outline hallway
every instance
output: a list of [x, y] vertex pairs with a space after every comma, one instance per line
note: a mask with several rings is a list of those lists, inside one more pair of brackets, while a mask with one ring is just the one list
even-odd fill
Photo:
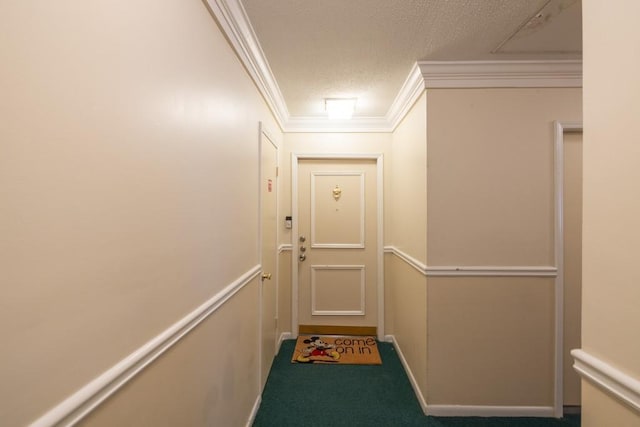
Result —
[[[583, 427], [640, 426], [640, 310], [640, 269], [636, 268], [640, 245], [640, 129], [640, 63], [637, 23], [639, 0], [415, 0], [285, 1], [239, 0], [39, 1], [0, 1], [0, 324], [6, 325], [0, 359], [0, 427], [248, 426], [256, 417], [276, 344], [299, 335], [303, 308], [316, 316], [370, 317], [378, 339], [394, 343], [411, 385], [382, 412], [383, 394], [364, 394], [355, 386], [342, 401], [368, 397], [356, 419], [366, 419], [369, 413], [415, 415], [418, 423], [458, 423], [456, 419], [423, 418], [421, 408], [434, 415], [552, 417], [562, 412], [566, 392], [574, 391], [570, 404], [581, 403]], [[361, 170], [324, 171], [313, 184], [329, 207], [339, 202], [365, 230], [364, 239], [314, 241], [314, 226], [302, 230], [294, 159], [376, 158], [376, 174], [375, 231], [365, 231], [370, 215], [355, 195]], [[585, 128], [582, 167], [582, 231], [581, 268], [581, 301], [563, 290], [562, 233], [558, 137], [564, 125]], [[548, 3], [564, 15], [580, 4], [585, 56], [498, 54], [493, 49]], [[376, 262], [307, 260], [302, 282], [297, 274], [305, 255], [323, 247], [341, 245], [353, 252], [374, 245]], [[350, 85], [323, 87], [322, 94], [303, 89], [302, 99], [281, 91], [295, 80], [286, 74], [297, 64], [310, 67], [299, 75], [315, 86], [332, 76]], [[316, 366], [280, 366], [304, 375], [276, 396], [313, 396]], [[334, 269], [362, 279], [347, 289], [344, 306], [330, 307]], [[330, 120], [325, 101], [346, 96], [359, 99], [352, 119]], [[569, 321], [582, 328], [572, 339], [563, 329], [563, 298], [576, 303]], [[368, 98], [349, 83], [361, 80], [389, 87], [381, 96]], [[408, 48], [430, 47], [434, 37], [461, 53], [449, 56], [442, 50], [417, 55]], [[302, 420], [325, 424], [323, 408], [302, 407]], [[325, 52], [342, 71], [331, 73], [315, 61]], [[304, 19], [287, 19], [275, 12], [311, 11]], [[355, 385], [387, 378], [360, 368], [365, 375]], [[402, 32], [404, 39], [397, 49], [384, 43]], [[265, 392], [264, 412], [275, 383], [272, 377]], [[303, 48], [303, 39], [324, 45], [325, 49]], [[328, 176], [346, 176], [338, 190]], [[567, 29], [557, 18], [545, 28]], [[338, 371], [322, 369], [322, 382]], [[342, 392], [330, 389], [314, 401]], [[263, 136], [273, 146], [264, 154]], [[296, 25], [298, 33], [287, 33], [286, 25]], [[357, 403], [344, 416], [354, 417]], [[461, 25], [461, 16], [476, 25]]]

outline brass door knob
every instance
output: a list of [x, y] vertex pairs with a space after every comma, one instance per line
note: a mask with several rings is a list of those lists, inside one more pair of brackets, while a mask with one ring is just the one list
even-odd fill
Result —
[[270, 273], [262, 273], [261, 278], [264, 282], [265, 278], [267, 280], [271, 280], [272, 276], [272, 274]]

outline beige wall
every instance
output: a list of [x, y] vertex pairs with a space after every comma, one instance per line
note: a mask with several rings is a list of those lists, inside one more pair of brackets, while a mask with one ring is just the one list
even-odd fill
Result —
[[[585, 351], [635, 379], [640, 381], [640, 341], [638, 337], [640, 289], [640, 273], [637, 268], [638, 248], [640, 244], [640, 192], [638, 184], [640, 180], [640, 157], [638, 120], [640, 97], [640, 61], [636, 37], [629, 37], [630, 32], [637, 36], [636, 19], [640, 12], [640, 3], [633, 0], [618, 0], [614, 5], [596, 0], [585, 0], [583, 4], [584, 38], [584, 103], [585, 113], [584, 124], [583, 287], [582, 347]], [[601, 426], [605, 411], [616, 425], [640, 425], [639, 412], [630, 413], [622, 406], [612, 402], [612, 397], [596, 390], [585, 392], [583, 426]]]
[[554, 345], [554, 280], [525, 277], [448, 277], [444, 278], [428, 277], [428, 384], [428, 403], [434, 405], [541, 406], [553, 406]]
[[[420, 262], [426, 263], [427, 169], [426, 126], [427, 122], [425, 94], [423, 94], [412, 107], [408, 114], [395, 130], [393, 137], [391, 164], [392, 173], [389, 179], [389, 191], [387, 195], [387, 213], [388, 220], [387, 243]], [[426, 278], [424, 274], [397, 256], [390, 254], [385, 256], [387, 327], [386, 333], [393, 335], [423, 396], [427, 395], [427, 297]]]
[[[581, 89], [436, 89], [427, 91], [427, 263], [430, 267], [441, 266], [554, 266], [553, 120], [581, 120]], [[541, 277], [429, 277], [427, 318], [428, 330], [428, 403], [434, 405], [553, 406], [554, 374], [554, 294], [553, 279]]]
[[389, 201], [390, 233], [389, 243], [422, 263], [426, 263], [427, 251], [427, 128], [426, 95], [423, 93], [403, 120], [396, 129], [393, 135], [392, 157]]
[[448, 265], [476, 266], [497, 265], [544, 266], [553, 265], [553, 120], [581, 120], [581, 89], [436, 89], [427, 91], [428, 121], [428, 217], [428, 263], [433, 266]]
[[427, 294], [426, 277], [420, 272], [395, 255], [388, 253], [385, 257], [386, 301], [388, 312], [386, 323], [389, 327], [386, 333], [394, 337], [404, 356], [410, 370], [423, 396], [427, 396], [429, 392], [427, 377]]
[[638, 412], [633, 410], [610, 395], [603, 392], [602, 389], [596, 387], [587, 381], [582, 381], [582, 412], [581, 425], [585, 427], [600, 427], [604, 426], [627, 427], [638, 427], [640, 424]]
[[[44, 3], [29, 1], [5, 2], [0, 8], [0, 26], [9, 37], [1, 38], [0, 97], [1, 126], [0, 191], [3, 195], [0, 207], [0, 323], [7, 325], [0, 354], [0, 425], [22, 425], [31, 421], [186, 315], [258, 263], [258, 121], [263, 120], [274, 133], [278, 128], [257, 91], [201, 0], [153, 2], [74, 1]], [[225, 361], [232, 352], [255, 352], [257, 343], [246, 341], [229, 346], [199, 347], [196, 338], [179, 343], [175, 353], [205, 350], [200, 356]], [[180, 406], [159, 389], [156, 393], [140, 393], [128, 405]], [[255, 365], [246, 372], [218, 376], [217, 367], [205, 373], [212, 389], [254, 375]], [[254, 401], [259, 390], [244, 387], [233, 420], [248, 417], [246, 401]], [[240, 325], [247, 321], [243, 310], [227, 315], [226, 325]], [[155, 382], [156, 364], [147, 369], [144, 381]], [[158, 378], [168, 375], [160, 364], [156, 365]], [[178, 396], [204, 403], [204, 396]], [[100, 414], [108, 421], [111, 405]], [[217, 315], [207, 322], [216, 330]], [[181, 384], [187, 388], [191, 377], [184, 377]]]

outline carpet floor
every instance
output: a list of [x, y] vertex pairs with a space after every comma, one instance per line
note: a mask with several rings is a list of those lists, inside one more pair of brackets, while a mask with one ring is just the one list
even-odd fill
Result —
[[290, 360], [295, 344], [295, 340], [288, 340], [283, 343], [279, 353], [275, 359], [263, 393], [261, 405], [254, 421], [253, 427], [320, 426], [382, 426], [387, 427], [404, 426], [451, 427], [580, 427], [579, 415], [559, 420], [542, 418], [488, 418], [466, 417], [428, 417], [424, 415], [393, 346], [388, 343], [378, 343], [383, 364], [375, 366], [345, 365], [292, 364]]

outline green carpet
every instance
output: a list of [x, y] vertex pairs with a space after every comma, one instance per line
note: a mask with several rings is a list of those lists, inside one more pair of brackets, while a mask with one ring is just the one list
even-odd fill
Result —
[[295, 344], [293, 339], [284, 342], [273, 364], [262, 398], [262, 402], [253, 426], [300, 426], [304, 427], [373, 426], [482, 427], [580, 427], [579, 416], [566, 419], [514, 418], [436, 417], [428, 417], [424, 415], [393, 346], [387, 343], [379, 343], [379, 350], [384, 364], [375, 366], [353, 365], [341, 365], [291, 364], [290, 360]]

